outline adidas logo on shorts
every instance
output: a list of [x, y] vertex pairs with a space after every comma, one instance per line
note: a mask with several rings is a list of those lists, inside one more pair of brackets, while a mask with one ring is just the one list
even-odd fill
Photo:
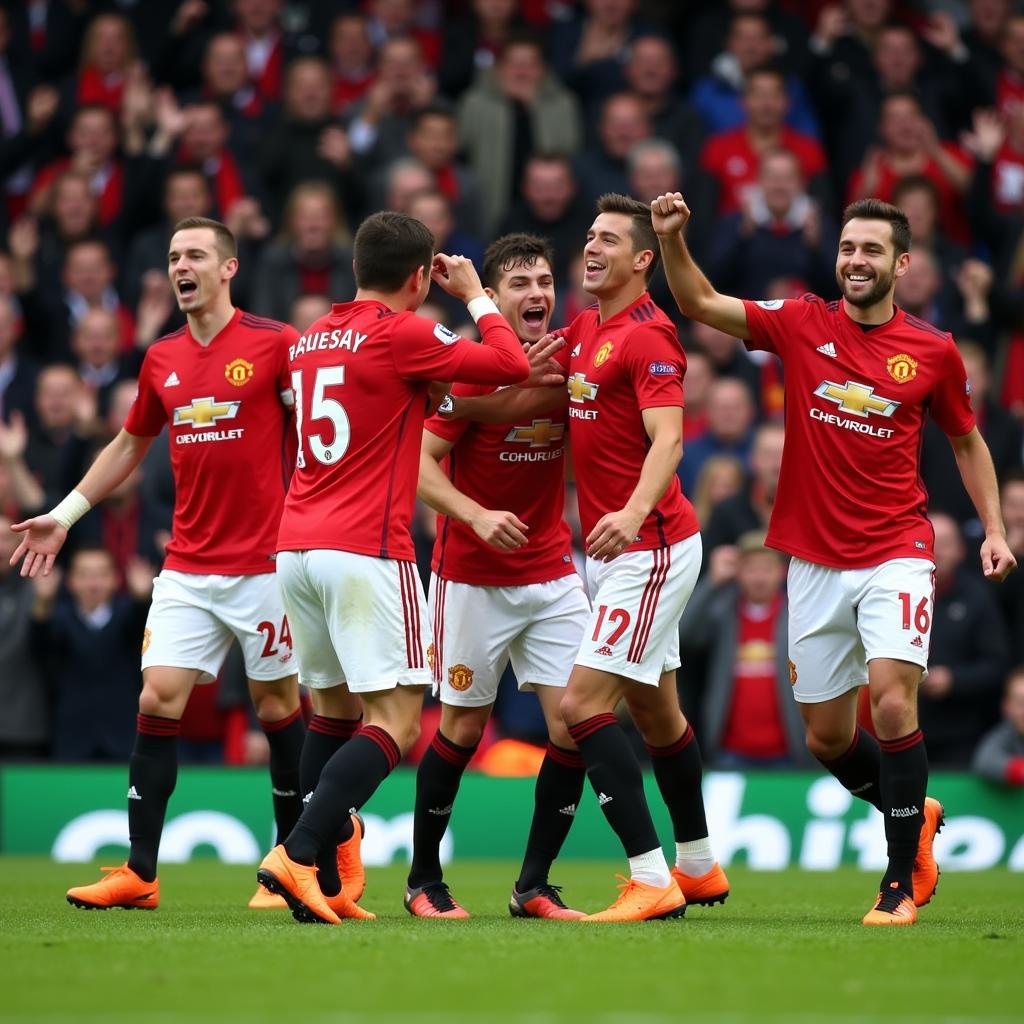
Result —
[[611, 657], [614, 653], [613, 649], [609, 645], [604, 645], [597, 649], [595, 653], [596, 655], [607, 656]]
[[914, 639], [910, 641], [910, 645], [919, 648], [923, 648], [923, 641], [920, 635], [916, 635]]

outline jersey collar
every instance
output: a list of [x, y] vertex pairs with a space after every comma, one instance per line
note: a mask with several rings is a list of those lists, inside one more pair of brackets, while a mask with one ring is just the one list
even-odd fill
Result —
[[188, 320], [186, 317], [185, 334], [189, 341], [201, 349], [209, 350], [215, 345], [228, 330], [237, 324], [243, 314], [242, 310], [236, 307], [232, 316], [229, 320], [213, 338], [206, 345], [199, 341], [192, 334]]
[[621, 310], [609, 319], [604, 321], [600, 320], [600, 312], [597, 308], [598, 323], [599, 327], [603, 329], [610, 325], [617, 324], [621, 319], [626, 317], [640, 305], [646, 302], [651, 302], [650, 292], [645, 290], [633, 303]]

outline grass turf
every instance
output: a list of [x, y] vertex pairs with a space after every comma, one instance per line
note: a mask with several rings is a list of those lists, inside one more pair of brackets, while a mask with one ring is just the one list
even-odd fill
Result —
[[[517, 866], [501, 862], [458, 862], [447, 871], [452, 890], [475, 916], [467, 922], [414, 921], [400, 908], [405, 874], [401, 867], [371, 869], [364, 905], [379, 914], [377, 922], [330, 927], [297, 925], [286, 911], [247, 911], [256, 871], [204, 861], [162, 868], [162, 908], [155, 912], [81, 912], [64, 903], [63, 889], [99, 877], [90, 866], [54, 864], [40, 859], [0, 858], [0, 1020], [83, 1024], [213, 1020], [226, 1024], [416, 1021], [421, 1024], [475, 1021], [600, 1024], [666, 1024], [688, 1017], [715, 1024], [732, 1022], [987, 1021], [1020, 1021], [1024, 996], [1024, 877], [1003, 871], [943, 875], [938, 895], [914, 928], [868, 929], [859, 925], [877, 879], [857, 871], [757, 873], [731, 868], [732, 895], [723, 907], [691, 907], [682, 921], [616, 926], [512, 920], [504, 903]], [[556, 872], [568, 903], [593, 912], [612, 901], [614, 864], [571, 862]]]

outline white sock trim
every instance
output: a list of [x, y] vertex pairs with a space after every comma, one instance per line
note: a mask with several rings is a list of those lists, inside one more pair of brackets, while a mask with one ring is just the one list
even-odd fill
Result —
[[637, 881], [662, 888], [670, 884], [671, 876], [663, 851], [660, 847], [642, 854], [628, 858], [631, 878]]

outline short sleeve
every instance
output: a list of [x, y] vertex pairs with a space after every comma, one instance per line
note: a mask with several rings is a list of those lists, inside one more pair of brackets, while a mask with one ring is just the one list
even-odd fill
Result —
[[929, 406], [932, 417], [947, 436], [958, 437], [968, 433], [975, 427], [975, 418], [970, 402], [971, 387], [961, 355], [950, 337], [947, 343], [947, 348], [941, 369], [930, 399]]
[[127, 432], [136, 436], [154, 437], [160, 434], [168, 419], [167, 412], [159, 395], [152, 383], [152, 348], [146, 353], [138, 378], [138, 388], [135, 399], [125, 420], [124, 428]]
[[788, 340], [796, 326], [803, 320], [811, 304], [803, 298], [783, 300], [742, 300], [746, 314], [748, 339], [745, 343], [748, 349], [767, 351], [784, 358]]
[[295, 402], [291, 379], [291, 370], [289, 358], [289, 350], [297, 341], [300, 335], [292, 328], [287, 326], [283, 329], [279, 349], [279, 364], [276, 378], [277, 388], [282, 404], [291, 409]]
[[673, 406], [680, 407], [684, 406], [683, 381], [686, 365], [684, 352], [676, 339], [671, 336], [672, 328], [657, 326], [650, 326], [632, 331], [627, 357], [623, 359], [636, 395], [639, 409]]

